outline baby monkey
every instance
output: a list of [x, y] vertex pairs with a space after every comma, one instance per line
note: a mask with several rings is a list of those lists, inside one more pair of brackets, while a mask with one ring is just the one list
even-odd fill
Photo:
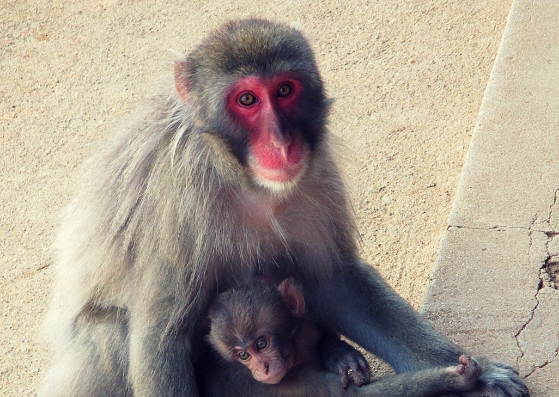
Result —
[[371, 375], [367, 362], [359, 352], [327, 330], [323, 330], [305, 314], [305, 299], [292, 280], [286, 279], [277, 287], [263, 280], [256, 280], [249, 284], [224, 292], [217, 297], [209, 311], [210, 331], [207, 340], [216, 352], [211, 351], [196, 364], [197, 380], [201, 395], [210, 397], [243, 395], [247, 397], [330, 396], [428, 397], [473, 390], [482, 371], [476, 360], [462, 355], [457, 366], [404, 373], [384, 378], [369, 384]]

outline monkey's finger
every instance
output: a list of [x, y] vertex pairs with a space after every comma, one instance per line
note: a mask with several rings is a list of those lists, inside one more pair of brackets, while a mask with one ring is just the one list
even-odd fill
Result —
[[372, 377], [372, 373], [368, 361], [363, 357], [360, 358], [359, 363], [360, 369], [366, 378], [367, 379], [367, 383], [371, 381]]
[[347, 371], [342, 373], [341, 380], [342, 385], [345, 390], [348, 387], [349, 383], [349, 371], [351, 370], [347, 370]]
[[370, 367], [368, 361], [363, 357], [362, 356], [359, 360], [359, 364], [361, 368], [367, 368], [365, 369], [370, 370]]
[[362, 356], [359, 360], [358, 364], [362, 371], [366, 373], [371, 373], [371, 367], [369, 366], [369, 362], [363, 357]]
[[370, 382], [369, 381], [368, 377], [365, 374], [360, 371], [357, 372], [354, 372], [352, 375], [352, 379], [353, 383], [357, 386], [361, 386]]
[[348, 370], [348, 373], [351, 379], [356, 386], [361, 386], [370, 382], [371, 378], [371, 374], [369, 369], [368, 367], [362, 368], [364, 367], [356, 367], [353, 369]]

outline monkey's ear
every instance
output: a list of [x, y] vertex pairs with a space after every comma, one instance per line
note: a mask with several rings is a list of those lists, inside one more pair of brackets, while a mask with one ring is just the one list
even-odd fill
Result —
[[286, 279], [281, 282], [278, 288], [284, 302], [288, 308], [292, 311], [295, 316], [300, 317], [304, 316], [305, 310], [305, 303], [303, 295], [299, 289], [294, 285], [290, 279]]
[[191, 74], [189, 70], [188, 64], [186, 60], [176, 60], [174, 63], [174, 76], [175, 88], [179, 96], [184, 103], [188, 104], [190, 97], [190, 78]]

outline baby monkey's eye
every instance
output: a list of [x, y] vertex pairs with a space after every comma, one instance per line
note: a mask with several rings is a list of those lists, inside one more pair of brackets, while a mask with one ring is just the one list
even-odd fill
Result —
[[256, 342], [256, 348], [259, 350], [261, 350], [265, 349], [268, 345], [268, 341], [264, 338], [260, 339]]

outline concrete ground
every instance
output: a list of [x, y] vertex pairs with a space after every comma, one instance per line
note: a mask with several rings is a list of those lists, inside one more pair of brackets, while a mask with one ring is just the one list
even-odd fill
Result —
[[532, 397], [554, 397], [559, 396], [559, 194], [559, 32], [557, 28], [559, 4], [556, 0], [514, 0], [499, 51], [485, 95], [455, 200], [423, 307], [423, 314], [434, 322], [436, 327], [472, 353], [496, 358], [518, 367], [520, 374], [526, 378]]

